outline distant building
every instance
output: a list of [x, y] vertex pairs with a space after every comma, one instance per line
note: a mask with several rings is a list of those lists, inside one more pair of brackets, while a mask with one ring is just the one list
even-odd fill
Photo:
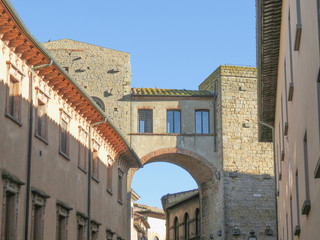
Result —
[[282, 240], [291, 239], [319, 239], [320, 233], [319, 223], [320, 199], [320, 84], [320, 74], [319, 70], [320, 62], [319, 54], [320, 34], [320, 1], [293, 0], [283, 1], [278, 0], [272, 1], [265, 1], [257, 0], [257, 29], [258, 101], [259, 118], [263, 122], [259, 128], [259, 140], [267, 142], [274, 142], [276, 169], [276, 178], [278, 213], [278, 239]]
[[198, 189], [194, 190], [172, 194], [168, 194], [162, 197], [161, 199], [164, 211], [165, 211], [167, 224], [166, 223], [167, 233], [167, 239], [170, 240], [188, 239], [193, 240], [201, 240], [201, 233], [200, 229], [201, 221], [199, 200], [199, 193]]
[[165, 214], [163, 210], [158, 208], [146, 205], [135, 203], [140, 197], [132, 190], [132, 219], [131, 236], [131, 240], [166, 240], [166, 227]]
[[54, 239], [58, 240], [75, 239], [107, 239], [125, 239], [127, 235], [126, 227], [129, 222], [127, 215], [127, 174], [130, 168], [142, 166], [140, 161], [126, 140], [104, 113], [91, 98], [30, 33], [7, 0], [0, 0], [0, 104], [0, 136], [1, 140], [0, 149], [0, 188], [1, 206], [0, 210], [1, 220], [0, 234], [2, 240], [31, 239]]

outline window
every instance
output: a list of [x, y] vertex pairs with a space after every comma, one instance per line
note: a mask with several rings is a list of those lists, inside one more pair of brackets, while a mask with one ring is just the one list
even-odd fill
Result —
[[188, 213], [185, 213], [184, 218], [184, 239], [189, 239], [189, 217]]
[[107, 240], [113, 240], [113, 238], [114, 232], [110, 231], [112, 230], [107, 230]]
[[6, 114], [14, 120], [18, 122], [20, 122], [21, 118], [21, 101], [20, 86], [20, 82], [14, 78], [10, 76], [10, 79], [8, 88], [7, 93], [7, 97]]
[[118, 169], [118, 200], [121, 204], [123, 200], [122, 193], [123, 178], [124, 172], [120, 169]]
[[113, 165], [110, 164], [112, 164], [111, 161], [111, 156], [108, 156], [109, 159], [108, 160], [107, 175], [107, 190], [111, 195], [112, 193], [112, 179]]
[[199, 208], [196, 209], [195, 218], [195, 232], [196, 236], [199, 236], [200, 234], [200, 212]]
[[176, 216], [174, 219], [174, 240], [179, 240], [179, 224], [178, 219]]
[[78, 154], [78, 166], [81, 170], [86, 171], [87, 169], [88, 150], [87, 146], [88, 140], [88, 134], [83, 128], [79, 127], [79, 137]]
[[60, 148], [59, 151], [61, 155], [62, 155], [69, 160], [69, 140], [68, 127], [71, 117], [69, 114], [67, 114], [64, 110], [60, 109], [61, 110], [60, 129], [60, 145], [59, 143]]
[[181, 114], [180, 110], [168, 110], [167, 113], [167, 133], [180, 133], [181, 131]]
[[297, 224], [295, 228], [294, 234], [295, 236], [299, 236], [300, 234], [300, 215], [299, 208], [300, 210], [299, 205], [299, 183], [298, 172], [298, 168], [296, 171], [296, 208], [297, 220]]
[[16, 238], [17, 229], [18, 197], [20, 186], [24, 184], [23, 183], [14, 177], [6, 173], [3, 173], [2, 175], [4, 187], [3, 185], [3, 194], [2, 213], [1, 240], [5, 240], [10, 239], [15, 240]]
[[153, 131], [153, 112], [152, 110], [140, 109], [139, 111], [138, 109], [139, 121], [139, 133], [152, 133]]
[[100, 223], [98, 223], [95, 221], [91, 221], [91, 236], [90, 240], [97, 240], [98, 238], [98, 232]]
[[92, 154], [92, 177], [96, 179], [98, 179], [99, 178], [98, 174], [99, 160], [98, 155], [98, 151], [96, 150], [94, 150]]
[[196, 110], [195, 113], [195, 123], [196, 133], [199, 134], [208, 134], [209, 132], [209, 111], [207, 110]]
[[64, 203], [60, 202], [57, 202], [57, 240], [67, 240], [67, 235], [68, 219], [70, 210], [73, 210], [69, 206]]
[[309, 176], [308, 159], [308, 148], [307, 137], [307, 133], [306, 131], [303, 142], [304, 154], [304, 161], [305, 179], [305, 183], [306, 199], [303, 204], [302, 210], [302, 214], [304, 215], [308, 215], [311, 207], [310, 198], [309, 180]]
[[68, 135], [67, 131], [68, 125], [66, 121], [62, 120], [61, 122], [60, 131], [60, 150], [63, 154], [68, 155]]
[[47, 133], [48, 133], [47, 129], [48, 124], [47, 119], [47, 105], [43, 102], [39, 100], [38, 99], [38, 103], [36, 111], [36, 136], [46, 141], [47, 139]]
[[85, 240], [86, 226], [86, 219], [85, 215], [79, 212], [77, 212], [77, 240]]
[[100, 98], [93, 96], [92, 97], [92, 98], [97, 105], [101, 108], [101, 110], [105, 111], [105, 107], [104, 103]]
[[49, 196], [42, 192], [35, 189], [32, 189], [32, 218], [31, 235], [32, 235], [31, 239], [34, 240], [40, 240], [44, 239], [43, 235], [44, 229], [44, 224], [43, 226], [44, 221], [44, 217], [46, 201]]

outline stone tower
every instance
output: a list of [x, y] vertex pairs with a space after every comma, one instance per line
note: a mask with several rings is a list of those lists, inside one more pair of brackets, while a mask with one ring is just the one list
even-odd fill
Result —
[[131, 76], [130, 54], [123, 52], [68, 39], [59, 40], [43, 43], [44, 47], [51, 53], [60, 64], [86, 91], [95, 101], [124, 135], [126, 138], [129, 131], [130, 116], [129, 111], [130, 106]]
[[215, 108], [216, 108], [217, 148], [218, 158], [222, 161], [223, 169], [221, 176], [223, 182], [224, 188], [225, 230], [225, 239], [248, 239], [252, 230], [258, 239], [275, 239], [277, 232], [276, 228], [275, 193], [275, 188], [272, 143], [258, 143], [258, 124], [257, 101], [257, 75], [256, 68], [249, 67], [229, 66], [219, 66], [199, 87], [200, 90], [207, 90], [216, 91], [218, 95]]

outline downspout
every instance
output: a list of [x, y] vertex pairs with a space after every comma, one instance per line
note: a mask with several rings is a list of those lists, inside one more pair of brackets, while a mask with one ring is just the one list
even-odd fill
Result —
[[275, 200], [276, 218], [276, 224], [277, 238], [277, 240], [279, 235], [278, 228], [278, 211], [277, 194], [277, 190], [278, 192], [277, 185], [277, 179], [276, 175], [277, 173], [276, 169], [277, 163], [276, 159], [275, 146], [274, 128], [274, 127], [260, 120], [259, 119], [259, 123], [264, 126], [270, 128], [272, 131], [272, 137], [273, 147], [274, 169], [274, 173], [275, 191]]
[[107, 120], [107, 118], [105, 118], [104, 121], [94, 123], [90, 125], [89, 130], [89, 154], [88, 173], [88, 188], [87, 211], [87, 217], [88, 221], [87, 228], [87, 240], [90, 240], [91, 226], [91, 176], [91, 170], [92, 152], [92, 140], [91, 142], [92, 134], [92, 128], [97, 125], [105, 123]]
[[36, 66], [33, 67], [31, 72], [30, 101], [30, 106], [29, 127], [28, 143], [27, 164], [27, 174], [26, 195], [26, 203], [25, 224], [25, 240], [28, 240], [29, 217], [29, 204], [30, 200], [31, 180], [31, 173], [32, 153], [32, 144], [33, 136], [32, 138], [33, 130], [33, 118], [34, 120], [33, 114], [34, 110], [33, 103], [34, 98], [33, 93], [34, 83], [33, 85], [34, 77], [34, 71], [38, 69], [48, 67], [52, 65], [53, 61], [54, 60], [50, 60], [50, 63]]

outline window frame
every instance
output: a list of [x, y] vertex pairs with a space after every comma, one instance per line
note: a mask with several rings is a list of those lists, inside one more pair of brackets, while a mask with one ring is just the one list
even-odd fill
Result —
[[177, 215], [174, 219], [174, 223], [173, 221], [174, 225], [173, 224], [174, 233], [173, 240], [179, 240], [179, 221]]
[[120, 168], [118, 168], [118, 194], [117, 199], [120, 204], [123, 204], [123, 183], [124, 171]]
[[[179, 109], [167, 109], [166, 121], [167, 133], [170, 134], [181, 134], [181, 110]], [[173, 132], [169, 132], [169, 128], [168, 126], [169, 122], [168, 115], [169, 112], [172, 112], [173, 113], [172, 118], [172, 122], [173, 120], [172, 124]], [[176, 128], [175, 113], [178, 112], [179, 114], [179, 127], [178, 132], [175, 132]]]
[[201, 228], [201, 223], [200, 210], [198, 207], [195, 212], [195, 234], [196, 236], [200, 236]]
[[[206, 109], [196, 109], [195, 112], [195, 134], [210, 134], [210, 110]], [[208, 127], [208, 132], [206, 133], [204, 133], [203, 126], [203, 120], [204, 122], [203, 114], [204, 112], [208, 113], [208, 118], [207, 120], [208, 124], [207, 129]], [[201, 132], [197, 132], [197, 112], [200, 112], [201, 114]]]
[[[69, 151], [70, 136], [68, 130], [69, 132], [69, 126], [71, 118], [72, 117], [68, 114], [62, 109], [60, 109], [61, 112], [59, 130], [59, 153], [63, 156], [68, 160], [70, 160]], [[65, 146], [62, 146], [63, 142], [62, 141], [62, 134], [65, 134]], [[66, 128], [64, 130], [62, 124], [64, 123], [66, 124]], [[65, 151], [64, 153], [64, 149], [65, 147]]]
[[[153, 109], [148, 109], [144, 108], [142, 109], [138, 109], [138, 133], [153, 133]], [[143, 128], [143, 132], [140, 124], [142, 120], [144, 120], [145, 122]], [[143, 112], [145, 114], [144, 119], [143, 119], [142, 119], [143, 115], [142, 117]], [[152, 122], [148, 124], [148, 121], [150, 121]], [[148, 129], [148, 127], [150, 124], [150, 129]], [[151, 116], [151, 117], [147, 115], [150, 114]]]
[[[59, 240], [67, 240], [68, 238], [68, 233], [67, 235], [68, 229], [68, 223], [70, 211], [73, 209], [66, 204], [60, 201], [57, 201], [56, 206], [57, 206], [57, 210], [56, 227], [56, 239]], [[65, 235], [60, 237], [62, 238], [59, 238], [59, 231], [60, 227], [62, 227], [64, 232], [63, 235]], [[60, 226], [63, 224], [65, 226]]]
[[[21, 126], [22, 126], [21, 117], [21, 105], [22, 101], [21, 86], [21, 82], [23, 82], [16, 77], [15, 77], [10, 74], [8, 77], [8, 84], [6, 92], [6, 102], [5, 115], [12, 120]], [[12, 98], [10, 95], [12, 90], [13, 89], [13, 93], [13, 94]], [[14, 90], [13, 87], [14, 85], [15, 89]]]
[[189, 224], [190, 222], [189, 218], [189, 214], [187, 213], [185, 213], [184, 218], [184, 239], [189, 239], [190, 237], [190, 228]]
[[107, 192], [111, 195], [113, 195], [113, 166], [112, 162], [113, 162], [112, 158], [109, 154], [107, 157], [108, 162], [107, 171]]
[[79, 132], [78, 151], [78, 168], [84, 172], [87, 173], [88, 157], [89, 151], [87, 146], [88, 144], [89, 135], [87, 131], [80, 126], [79, 127]]

